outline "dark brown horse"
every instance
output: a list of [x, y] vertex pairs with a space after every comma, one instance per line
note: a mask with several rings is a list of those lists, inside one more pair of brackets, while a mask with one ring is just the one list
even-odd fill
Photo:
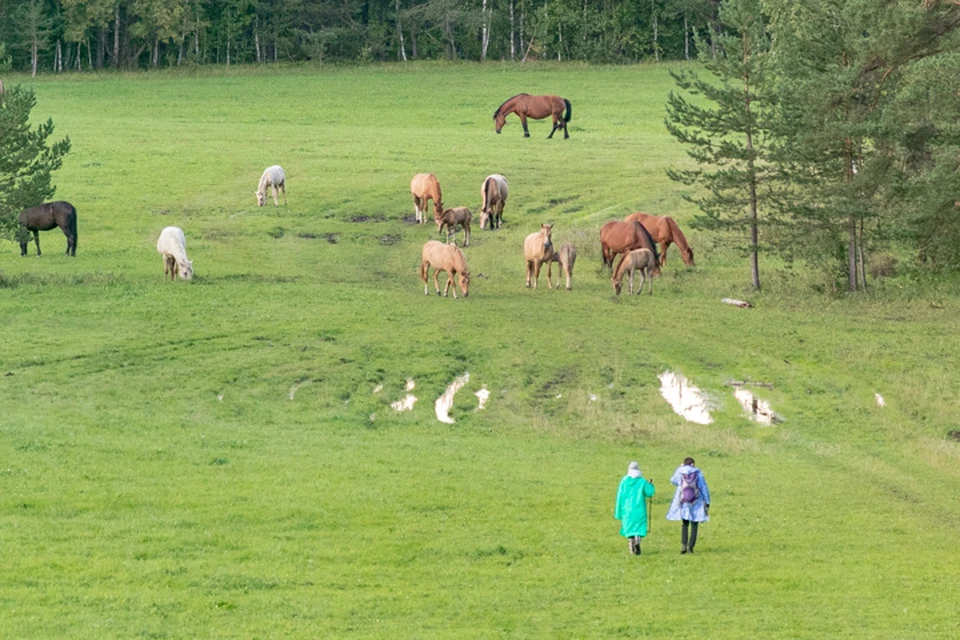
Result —
[[67, 238], [67, 255], [75, 256], [77, 241], [77, 217], [76, 210], [71, 204], [64, 201], [56, 201], [25, 209], [19, 215], [19, 222], [21, 226], [20, 243], [22, 256], [26, 256], [29, 239], [29, 233], [32, 232], [37, 249], [37, 256], [41, 255], [39, 240], [39, 231], [44, 231], [59, 227]]
[[659, 255], [654, 241], [649, 233], [640, 223], [634, 222], [612, 221], [605, 224], [600, 231], [600, 238], [604, 266], [613, 266], [615, 256], [619, 254], [623, 256], [635, 249], [645, 248], [650, 250], [659, 264], [650, 272], [654, 275], [660, 275], [659, 262]]
[[624, 221], [633, 221], [641, 223], [656, 242], [660, 243], [660, 265], [665, 265], [667, 249], [671, 243], [676, 244], [681, 253], [681, 258], [686, 265], [695, 267], [693, 250], [688, 244], [684, 235], [673, 218], [666, 216], [654, 216], [640, 211], [627, 216]]
[[524, 137], [529, 137], [527, 118], [540, 119], [552, 116], [553, 120], [553, 127], [547, 138], [551, 138], [556, 130], [562, 129], [564, 133], [564, 139], [569, 138], [567, 123], [571, 120], [572, 108], [570, 101], [559, 96], [553, 95], [533, 96], [523, 93], [512, 97], [499, 106], [493, 116], [496, 133], [499, 134], [505, 124], [505, 119], [508, 114], [513, 113], [517, 114], [521, 121], [524, 132]]

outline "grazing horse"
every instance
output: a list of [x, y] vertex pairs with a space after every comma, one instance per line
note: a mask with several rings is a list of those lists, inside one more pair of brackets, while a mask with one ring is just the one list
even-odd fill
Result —
[[627, 216], [624, 221], [633, 221], [641, 223], [656, 242], [660, 242], [660, 265], [665, 265], [667, 249], [671, 243], [676, 244], [681, 253], [681, 258], [686, 265], [695, 267], [693, 250], [688, 244], [684, 235], [673, 218], [666, 216], [655, 216], [641, 212], [637, 212]]
[[193, 272], [192, 262], [187, 258], [184, 233], [179, 227], [171, 226], [162, 230], [157, 242], [157, 249], [164, 261], [164, 281], [169, 274], [171, 281], [175, 281], [179, 277], [184, 280], [192, 280]]
[[44, 231], [59, 227], [67, 238], [66, 255], [75, 256], [77, 241], [77, 216], [75, 207], [66, 201], [56, 201], [25, 209], [20, 213], [18, 218], [21, 229], [19, 236], [21, 251], [21, 256], [26, 256], [29, 239], [29, 233], [32, 231], [37, 250], [37, 256], [41, 255], [39, 240], [39, 231]]
[[554, 126], [547, 138], [551, 138], [556, 130], [562, 129], [564, 133], [564, 139], [569, 138], [567, 126], [572, 114], [572, 106], [569, 100], [555, 95], [532, 96], [526, 93], [522, 93], [512, 97], [499, 106], [493, 115], [496, 133], [500, 134], [505, 122], [506, 116], [511, 113], [516, 113], [520, 119], [524, 132], [524, 137], [530, 137], [526, 118], [541, 119], [552, 116]]
[[455, 243], [455, 236], [456, 228], [459, 224], [463, 229], [464, 233], [464, 239], [463, 246], [469, 246], [470, 236], [470, 223], [473, 215], [468, 207], [459, 207], [445, 210], [444, 210], [436, 220], [438, 233], [442, 233], [445, 226], [447, 230], [447, 243]]
[[443, 207], [440, 183], [434, 174], [421, 174], [414, 175], [411, 181], [410, 188], [415, 207], [415, 221], [418, 223], [425, 223], [424, 214], [427, 208], [428, 201], [432, 199], [434, 204], [434, 218], [438, 221]]
[[649, 291], [652, 296], [652, 275], [648, 278], [651, 270], [657, 266], [658, 262], [653, 253], [649, 249], [641, 248], [629, 252], [619, 264], [612, 278], [612, 283], [615, 294], [619, 296], [622, 288], [622, 280], [625, 273], [629, 273], [629, 294], [634, 294], [634, 272], [640, 270], [640, 283], [636, 294], [641, 293], [645, 281], [649, 279]]
[[287, 205], [287, 201], [285, 191], [285, 174], [283, 169], [278, 165], [274, 165], [265, 169], [260, 178], [257, 190], [255, 194], [257, 198], [258, 206], [264, 206], [266, 202], [268, 186], [271, 189], [273, 198], [275, 202], [275, 206], [278, 206], [278, 202], [277, 193], [279, 189], [283, 194], [285, 205]]
[[[616, 255], [625, 254], [634, 249], [647, 248], [653, 253], [659, 264], [659, 256], [654, 241], [643, 225], [635, 222], [612, 221], [605, 224], [600, 231], [600, 238], [604, 266], [612, 266]], [[659, 265], [652, 272], [655, 276], [660, 274]]]
[[526, 265], [526, 288], [530, 287], [532, 282], [534, 288], [537, 288], [540, 270], [543, 263], [548, 264], [548, 287], [552, 289], [551, 276], [551, 267], [554, 250], [551, 238], [552, 225], [544, 223], [538, 232], [532, 233], [526, 237], [523, 246]]
[[500, 228], [502, 223], [502, 212], [508, 196], [508, 186], [505, 177], [499, 174], [492, 174], [485, 179], [481, 187], [482, 204], [480, 222], [480, 228], [485, 230], [488, 220], [491, 222], [491, 230]]
[[552, 261], [559, 263], [557, 285], [558, 289], [560, 285], [561, 269], [566, 279], [566, 290], [571, 290], [571, 283], [572, 275], [576, 258], [576, 248], [573, 244], [565, 243], [553, 254]]
[[[446, 297], [451, 287], [455, 275], [458, 275], [458, 284], [465, 298], [469, 295], [470, 276], [464, 254], [457, 246], [431, 240], [424, 245], [422, 252], [422, 260], [420, 268], [420, 276], [424, 283], [424, 294], [428, 295], [429, 268], [434, 267], [434, 282], [437, 295], [440, 295], [438, 276], [441, 270], [446, 272], [448, 277], [442, 296]], [[453, 298], [457, 299], [456, 287], [453, 287]]]

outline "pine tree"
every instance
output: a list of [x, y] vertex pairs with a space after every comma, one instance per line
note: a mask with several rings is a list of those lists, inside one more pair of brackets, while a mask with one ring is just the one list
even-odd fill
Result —
[[720, 6], [720, 19], [727, 31], [716, 37], [717, 55], [712, 57], [710, 48], [698, 42], [699, 59], [712, 77], [706, 80], [691, 72], [672, 73], [677, 86], [694, 98], [690, 99], [671, 91], [667, 107], [666, 127], [677, 140], [688, 147], [687, 152], [698, 164], [700, 168], [689, 170], [674, 169], [666, 171], [670, 179], [703, 187], [705, 192], [686, 197], [704, 212], [694, 220], [694, 227], [748, 231], [752, 286], [761, 289], [759, 266], [761, 207], [765, 189], [772, 178], [766, 157], [769, 135], [766, 119], [771, 106], [767, 93], [770, 43], [759, 0], [725, 0]]
[[17, 214], [24, 208], [37, 205], [53, 196], [55, 189], [51, 180], [51, 173], [61, 166], [63, 157], [70, 149], [69, 137], [48, 145], [47, 140], [55, 128], [51, 119], [33, 129], [29, 125], [29, 114], [37, 102], [32, 90], [18, 85], [0, 92], [0, 234], [12, 238], [16, 236], [18, 228]]

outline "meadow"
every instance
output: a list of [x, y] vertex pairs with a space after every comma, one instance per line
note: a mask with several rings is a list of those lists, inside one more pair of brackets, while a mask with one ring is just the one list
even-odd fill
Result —
[[[918, 277], [909, 267], [856, 298], [825, 294], [822, 274], [763, 255], [764, 292], [751, 292], [742, 239], [690, 228], [695, 211], [663, 170], [690, 162], [662, 125], [671, 80], [668, 66], [410, 64], [366, 67], [295, 67], [3, 79], [36, 89], [35, 121], [50, 118], [74, 146], [54, 180], [80, 217], [77, 256], [66, 257], [60, 231], [41, 233], [42, 258], [21, 258], [16, 243], [0, 241], [0, 637], [17, 638], [923, 638], [957, 638], [960, 426], [960, 302], [955, 279]], [[473, 279], [468, 299], [426, 297], [417, 273], [422, 243], [438, 237], [434, 225], [414, 225], [409, 179], [421, 171], [439, 176], [446, 206], [469, 206], [479, 219], [479, 184], [490, 173], [503, 173], [511, 184], [502, 231], [475, 231], [466, 253]], [[596, 238], [600, 224], [638, 210], [676, 217], [697, 253], [697, 267], [685, 268], [674, 248], [652, 295], [614, 297]], [[705, 471], [713, 504], [694, 557], [679, 554], [679, 524], [665, 521], [672, 472], [688, 454]], [[525, 288], [521, 239], [552, 220], [554, 241], [579, 247], [572, 291]], [[640, 557], [630, 556], [613, 515], [616, 488], [631, 459], [656, 483], [652, 529]], [[549, 123], [533, 120], [526, 140], [516, 118], [497, 136], [490, 116], [504, 99], [520, 92], [562, 94], [574, 105], [569, 140], [547, 138]], [[679, 371], [710, 395], [715, 422], [704, 426], [685, 421], [660, 397], [658, 374]], [[196, 275], [192, 282], [164, 283], [155, 238], [168, 224], [183, 227]], [[732, 397], [733, 379], [771, 383], [754, 389], [784, 420], [770, 428], [750, 421]], [[288, 206], [257, 208], [254, 193], [262, 169], [276, 162], [286, 169]], [[469, 371], [471, 380], [456, 396], [449, 425], [437, 421], [433, 403], [454, 378]], [[409, 413], [394, 410], [410, 378], [419, 401]], [[752, 310], [719, 303], [726, 296], [749, 299]], [[485, 386], [491, 396], [481, 412], [474, 394]]]

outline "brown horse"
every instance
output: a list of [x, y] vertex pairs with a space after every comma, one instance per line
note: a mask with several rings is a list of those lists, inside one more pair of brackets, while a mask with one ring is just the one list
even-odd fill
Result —
[[435, 220], [439, 219], [442, 208], [442, 197], [440, 183], [434, 174], [417, 174], [411, 179], [410, 189], [413, 199], [415, 207], [415, 221], [418, 223], [425, 223], [424, 216], [429, 200], [433, 199]]
[[485, 179], [481, 187], [482, 204], [480, 222], [480, 228], [485, 229], [489, 219], [491, 222], [491, 230], [500, 228], [502, 223], [502, 213], [508, 194], [508, 188], [506, 178], [499, 174], [492, 174]]
[[26, 256], [30, 233], [32, 232], [37, 250], [37, 256], [41, 255], [39, 240], [39, 231], [44, 231], [59, 227], [67, 238], [66, 255], [75, 256], [77, 241], [77, 213], [75, 207], [66, 201], [56, 201], [25, 209], [20, 213], [18, 218], [21, 229], [19, 236], [21, 251], [21, 256]]
[[[428, 295], [429, 268], [434, 267], [434, 282], [437, 295], [440, 295], [438, 276], [441, 270], [446, 272], [448, 277], [443, 296], [446, 297], [453, 283], [454, 276], [458, 275], [458, 284], [466, 298], [469, 294], [470, 276], [464, 254], [458, 247], [433, 240], [428, 242], [423, 246], [420, 274], [424, 284], [424, 294]], [[453, 298], [457, 299], [456, 287], [453, 287]]]
[[[645, 248], [650, 250], [659, 262], [659, 256], [654, 242], [650, 234], [640, 223], [634, 222], [612, 221], [605, 224], [600, 231], [600, 238], [604, 266], [613, 266], [615, 256], [619, 254], [625, 254], [634, 249]], [[659, 264], [653, 271], [654, 276], [660, 274]]]
[[[622, 288], [622, 281], [624, 274], [629, 274], [629, 294], [634, 294], [634, 272], [640, 270], [640, 283], [636, 294], [642, 293], [643, 286], [651, 271], [656, 267], [658, 263], [653, 253], [649, 249], [641, 248], [629, 252], [619, 264], [612, 278], [612, 283], [615, 294], [619, 296]], [[649, 291], [652, 296], [652, 274], [649, 278]]]
[[[566, 279], [566, 290], [571, 290], [571, 284], [572, 274], [576, 258], [576, 248], [573, 244], [565, 243], [553, 254], [552, 261], [559, 263], [557, 285], [558, 289], [560, 285], [561, 270]], [[549, 269], [548, 267], [548, 278], [549, 276]]]
[[539, 231], [531, 234], [526, 237], [523, 245], [526, 264], [526, 288], [530, 287], [532, 282], [534, 288], [537, 288], [540, 270], [543, 263], [548, 264], [548, 287], [552, 289], [551, 276], [551, 269], [554, 250], [551, 237], [552, 225], [544, 223]]
[[554, 126], [547, 138], [551, 138], [556, 130], [562, 129], [564, 133], [564, 138], [570, 138], [566, 127], [572, 116], [572, 106], [569, 100], [555, 95], [532, 96], [524, 92], [510, 98], [498, 107], [493, 116], [496, 133], [499, 134], [505, 124], [505, 119], [508, 114], [513, 113], [517, 114], [521, 121], [525, 138], [530, 136], [527, 124], [527, 118], [540, 119], [552, 116]]
[[438, 233], [442, 233], [444, 228], [447, 227], [447, 243], [455, 243], [455, 237], [456, 227], [459, 225], [463, 228], [464, 238], [463, 246], [469, 246], [470, 236], [471, 232], [470, 227], [472, 216], [470, 209], [466, 207], [458, 207], [450, 209], [443, 210], [440, 215], [436, 220]]
[[656, 242], [660, 242], [660, 265], [665, 265], [667, 249], [671, 243], [676, 244], [681, 253], [681, 258], [686, 265], [695, 267], [693, 250], [688, 244], [684, 235], [673, 218], [666, 216], [654, 216], [640, 211], [627, 216], [624, 221], [633, 221], [641, 223]]

